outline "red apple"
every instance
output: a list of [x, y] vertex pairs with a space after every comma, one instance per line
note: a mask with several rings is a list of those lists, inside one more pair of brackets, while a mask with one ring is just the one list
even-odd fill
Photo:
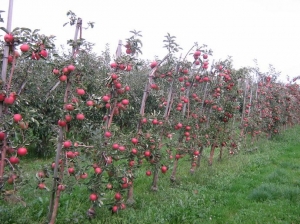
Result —
[[75, 154], [71, 151], [67, 151], [66, 154], [67, 158], [73, 159], [74, 157], [75, 159]]
[[125, 69], [125, 71], [131, 71], [132, 70], [132, 66], [131, 65], [127, 65]]
[[122, 85], [122, 84], [118, 82], [116, 83], [115, 84], [116, 89], [121, 89]]
[[112, 75], [111, 73], [111, 78], [112, 80], [116, 80], [118, 77], [118, 75], [114, 73]]
[[18, 147], [17, 154], [20, 156], [25, 156], [27, 153], [27, 149], [24, 147], [20, 147], [19, 149]]
[[6, 135], [5, 132], [1, 131], [0, 134], [0, 139], [1, 141], [5, 139]]
[[116, 205], [112, 207], [112, 211], [113, 213], [117, 213], [118, 211], [118, 205], [117, 207]]
[[14, 122], [18, 123], [18, 122], [22, 120], [22, 116], [19, 114], [14, 114], [13, 118]]
[[196, 150], [192, 153], [196, 156], [197, 156], [201, 153], [197, 150]]
[[118, 201], [122, 199], [122, 196], [118, 191], [115, 195], [115, 199]]
[[68, 148], [72, 146], [72, 142], [69, 140], [68, 140], [64, 142], [63, 143], [64, 148]]
[[76, 90], [77, 94], [81, 96], [85, 94], [85, 90], [80, 88], [79, 88]]
[[59, 184], [57, 188], [59, 191], [64, 191], [65, 189], [65, 185]]
[[27, 44], [23, 44], [20, 46], [20, 50], [23, 52], [27, 52], [30, 48], [31, 47]]
[[81, 179], [86, 179], [88, 176], [88, 174], [86, 173], [82, 173], [80, 176]]
[[46, 187], [45, 183], [39, 183], [38, 186], [39, 189], [45, 189]]
[[87, 106], [93, 106], [94, 104], [95, 103], [91, 100], [88, 100], [86, 103]]
[[93, 193], [92, 194], [91, 193], [89, 197], [91, 201], [96, 201], [98, 198], [97, 194]]
[[106, 95], [102, 97], [102, 99], [104, 102], [108, 102], [110, 99], [110, 97]]
[[72, 116], [70, 114], [66, 114], [68, 115], [65, 115], [65, 119], [68, 123], [69, 122], [72, 120]]
[[198, 57], [201, 55], [201, 51], [198, 50], [194, 52], [194, 58], [195, 56]]
[[58, 75], [59, 74], [59, 70], [55, 68], [52, 70], [53, 74]]
[[124, 99], [121, 101], [123, 105], [128, 105], [129, 104], [129, 100], [128, 99]]
[[156, 125], [160, 123], [159, 122], [157, 119], [153, 119], [152, 122], [152, 124]]
[[8, 63], [12, 64], [13, 60], [13, 56], [11, 55], [9, 55], [8, 58]]
[[48, 54], [49, 53], [45, 50], [41, 50], [39, 53], [42, 57], [47, 58]]
[[67, 80], [67, 76], [65, 75], [61, 75], [59, 78], [60, 81], [63, 82]]
[[107, 131], [106, 131], [104, 135], [106, 138], [110, 138], [112, 136], [111, 132]]
[[167, 167], [163, 165], [161, 168], [161, 172], [164, 173], [166, 173], [168, 169]]
[[125, 146], [119, 146], [119, 151], [123, 152], [124, 151], [126, 150]]
[[84, 120], [85, 118], [84, 114], [80, 113], [76, 115], [76, 119], [79, 120]]
[[133, 160], [132, 159], [129, 163], [129, 166], [132, 167], [135, 165], [135, 161]]
[[38, 53], [32, 52], [32, 54], [31, 59], [35, 60], [39, 60], [40, 59], [40, 55]]
[[12, 34], [5, 34], [4, 37], [4, 41], [7, 43], [12, 43], [14, 40], [14, 38]]
[[10, 163], [13, 164], [18, 164], [19, 162], [19, 158], [14, 156], [13, 156], [9, 158]]
[[66, 110], [70, 111], [74, 110], [74, 108], [72, 104], [66, 104], [65, 107]]
[[102, 173], [102, 169], [100, 167], [96, 167], [95, 169], [94, 167], [94, 172], [97, 174], [101, 174]]
[[8, 96], [10, 97], [7, 97], [4, 99], [4, 103], [8, 105], [12, 105], [15, 101], [15, 98], [12, 96]]
[[136, 155], [138, 152], [139, 151], [135, 148], [134, 147], [131, 151], [132, 154]]
[[144, 156], [146, 157], [150, 157], [151, 153], [151, 152], [147, 150], [147, 151], [144, 152]]
[[136, 138], [132, 138], [131, 141], [133, 144], [137, 144], [138, 143], [138, 139]]
[[44, 171], [39, 171], [37, 174], [38, 177], [40, 178], [44, 178], [45, 176], [45, 175]]
[[68, 168], [68, 173], [70, 174], [74, 174], [75, 173], [75, 169], [73, 167], [69, 167], [71, 168]]
[[157, 66], [157, 62], [155, 61], [153, 61], [150, 66], [152, 68], [156, 67]]
[[68, 73], [69, 72], [71, 72], [75, 70], [75, 66], [71, 64], [67, 66]]
[[110, 64], [111, 69], [112, 68], [116, 68], [117, 67], [117, 63], [113, 62]]
[[127, 48], [126, 50], [126, 54], [131, 54], [132, 52], [130, 48]]
[[142, 118], [141, 122], [144, 124], [148, 123], [147, 122], [147, 119], [146, 118]]
[[122, 210], [126, 209], [126, 205], [123, 203], [122, 202], [120, 206], [121, 210]]
[[62, 69], [62, 73], [67, 74], [69, 73], [68, 67], [65, 67]]
[[58, 123], [59, 126], [64, 127], [66, 126], [67, 122], [64, 120], [59, 120]]

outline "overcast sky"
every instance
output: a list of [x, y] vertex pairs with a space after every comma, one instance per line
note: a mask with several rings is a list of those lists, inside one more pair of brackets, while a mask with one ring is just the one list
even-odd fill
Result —
[[[83, 25], [90, 21], [95, 22], [94, 29], [84, 30], [83, 37], [89, 41], [96, 44], [94, 51], [99, 53], [105, 49], [105, 43], [110, 44], [111, 52], [115, 52], [119, 39], [124, 40], [132, 35], [128, 32], [134, 29], [142, 32], [143, 52], [143, 58], [153, 60], [155, 56], [164, 57], [167, 51], [162, 47], [164, 36], [168, 33], [177, 37], [177, 42], [183, 49], [182, 53], [185, 54], [197, 41], [200, 45], [205, 44], [213, 50], [215, 60], [226, 59], [228, 55], [232, 56], [234, 67], [238, 68], [244, 66], [255, 66], [253, 59], [257, 59], [261, 72], [266, 72], [270, 63], [278, 70], [282, 72], [281, 80], [286, 80], [286, 76], [294, 77], [300, 75], [300, 12], [300, 0], [173, 0], [88, 0], [14, 0], [13, 20], [12, 27], [27, 27], [33, 29], [40, 29], [43, 34], [56, 36], [56, 45], [66, 45], [66, 41], [74, 37], [74, 27], [63, 27], [64, 23], [68, 21], [66, 14], [70, 9], [83, 19]], [[9, 0], [0, 0], [0, 10], [8, 11]], [[7, 13], [2, 13], [6, 23], [0, 25], [6, 27]]]

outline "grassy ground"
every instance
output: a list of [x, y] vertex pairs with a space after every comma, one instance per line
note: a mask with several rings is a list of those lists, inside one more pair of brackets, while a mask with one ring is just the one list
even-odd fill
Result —
[[[98, 209], [96, 219], [89, 222], [86, 218], [86, 212], [90, 205], [88, 198], [89, 193], [85, 187], [74, 187], [72, 191], [66, 192], [62, 195], [57, 223], [185, 223], [296, 223], [300, 223], [300, 140], [299, 136], [300, 126], [287, 131], [271, 141], [261, 140], [257, 145], [257, 150], [251, 152], [241, 149], [238, 155], [232, 156], [228, 155], [219, 163], [216, 158], [212, 167], [207, 167], [208, 150], [204, 157], [200, 169], [194, 175], [190, 175], [188, 162], [183, 159], [179, 167], [177, 184], [170, 185], [170, 172], [160, 176], [158, 192], [151, 192], [149, 189], [152, 177], [145, 177], [145, 170], [141, 170], [135, 183], [135, 205], [113, 216], [108, 209]], [[44, 223], [49, 201], [49, 192], [36, 189], [36, 182], [31, 180], [27, 186], [20, 190], [20, 195], [26, 203], [26, 207], [19, 203], [9, 203], [0, 201], [0, 223]], [[43, 160], [24, 164], [24, 169], [38, 170]], [[34, 174], [29, 173], [32, 177], [34, 181]]]

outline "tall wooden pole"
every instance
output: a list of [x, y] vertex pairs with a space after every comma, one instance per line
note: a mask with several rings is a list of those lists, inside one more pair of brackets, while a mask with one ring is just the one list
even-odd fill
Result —
[[[6, 77], [8, 58], [9, 51], [9, 47], [10, 46], [6, 45], [4, 47], [4, 53], [2, 69], [1, 77], [4, 89], [6, 88]], [[1, 155], [0, 174], [0, 186], [2, 185], [4, 173], [4, 162], [6, 155], [6, 139], [1, 150]], [[11, 32], [12, 20], [13, 2], [13, 0], [10, 0], [9, 3], [8, 15], [7, 24], [7, 28], [8, 32]], [[3, 102], [1, 102], [0, 105], [0, 123], [4, 123], [2, 122], [3, 116]]]

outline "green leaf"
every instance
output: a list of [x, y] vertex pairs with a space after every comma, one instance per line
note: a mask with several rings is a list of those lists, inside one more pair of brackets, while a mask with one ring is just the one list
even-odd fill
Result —
[[40, 197], [38, 197], [38, 200], [42, 203], [43, 203], [43, 199]]
[[12, 32], [13, 32], [17, 31], [21, 28], [18, 27], [14, 28]]
[[36, 119], [32, 118], [31, 117], [32, 122], [36, 123], [37, 126], [39, 126], [39, 123]]
[[22, 31], [27, 31], [31, 32], [31, 29], [27, 28], [21, 28]]
[[19, 142], [20, 138], [19, 134], [16, 132], [15, 133], [15, 137], [14, 135], [15, 141], [15, 142]]
[[42, 209], [38, 212], [37, 217], [40, 218], [43, 212], [43, 209]]
[[143, 46], [142, 42], [140, 42], [142, 41], [138, 39], [136, 40], [139, 44], [140, 43], [141, 46]]
[[0, 27], [0, 29], [7, 33], [8, 35], [9, 32], [6, 28], [2, 27]]

